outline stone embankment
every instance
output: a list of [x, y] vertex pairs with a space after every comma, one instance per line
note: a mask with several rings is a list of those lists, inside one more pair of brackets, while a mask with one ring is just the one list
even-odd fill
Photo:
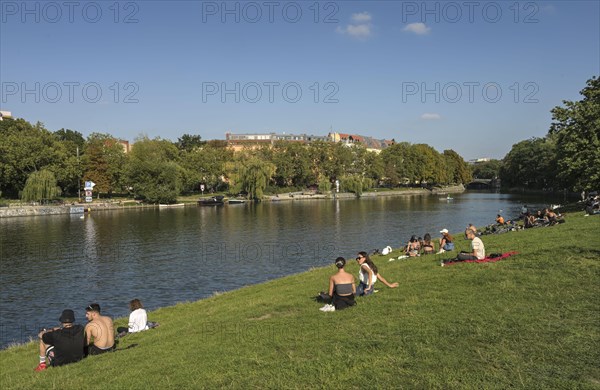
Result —
[[115, 210], [146, 208], [155, 208], [159, 205], [146, 205], [140, 204], [123, 206], [123, 204], [110, 202], [102, 203], [80, 204], [49, 206], [12, 205], [9, 207], [0, 207], [0, 218], [35, 216], [74, 214], [73, 215], [79, 214], [81, 215], [87, 212], [91, 212]]

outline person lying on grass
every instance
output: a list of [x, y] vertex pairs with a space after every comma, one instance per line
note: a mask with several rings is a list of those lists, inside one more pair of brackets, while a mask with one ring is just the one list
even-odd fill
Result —
[[385, 278], [380, 275], [377, 268], [366, 252], [360, 251], [356, 259], [360, 267], [359, 276], [360, 283], [355, 293], [359, 296], [364, 296], [372, 294], [374, 291], [374, 284], [379, 279], [387, 286], [394, 289], [400, 285], [396, 282], [390, 284]]
[[335, 261], [335, 265], [338, 270], [336, 274], [332, 275], [329, 279], [329, 289], [327, 299], [331, 304], [326, 305], [319, 310], [324, 311], [328, 311], [341, 310], [355, 305], [356, 303], [354, 298], [356, 293], [356, 289], [354, 276], [346, 272], [344, 268], [346, 264], [346, 260], [342, 257], [338, 257]]
[[39, 340], [39, 364], [34, 371], [40, 371], [44, 370], [49, 366], [60, 366], [81, 360], [84, 356], [84, 329], [82, 325], [74, 325], [75, 319], [74, 312], [69, 309], [65, 309], [62, 313], [59, 319], [61, 326], [48, 330], [44, 329], [38, 334]]

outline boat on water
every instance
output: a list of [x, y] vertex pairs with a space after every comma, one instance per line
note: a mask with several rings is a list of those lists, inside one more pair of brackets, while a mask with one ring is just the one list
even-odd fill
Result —
[[159, 204], [159, 208], [170, 208], [183, 207], [186, 205], [183, 203], [178, 203], [176, 204]]
[[244, 199], [229, 199], [228, 202], [228, 204], [242, 204], [246, 203], [246, 200]]
[[219, 206], [224, 205], [224, 196], [220, 195], [216, 196], [215, 196], [208, 198], [199, 199], [198, 201], [198, 205], [203, 206]]
[[449, 193], [446, 197], [441, 197], [438, 199], [443, 200], [452, 200], [455, 198], [450, 197]]

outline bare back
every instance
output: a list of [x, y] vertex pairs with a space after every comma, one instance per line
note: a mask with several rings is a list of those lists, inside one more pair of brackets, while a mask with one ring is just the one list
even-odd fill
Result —
[[106, 316], [101, 316], [99, 315], [87, 324], [85, 328], [87, 343], [88, 345], [92, 344], [101, 349], [112, 347], [114, 344], [114, 339], [113, 322], [111, 318]]

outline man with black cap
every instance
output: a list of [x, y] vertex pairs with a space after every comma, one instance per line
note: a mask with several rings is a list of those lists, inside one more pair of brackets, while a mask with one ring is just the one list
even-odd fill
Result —
[[38, 336], [40, 340], [39, 353], [40, 362], [34, 371], [40, 371], [44, 370], [49, 366], [58, 366], [79, 361], [84, 357], [84, 345], [85, 335], [83, 326], [74, 324], [75, 320], [74, 312], [69, 309], [65, 309], [62, 313], [59, 319], [61, 326], [49, 330], [43, 329]]

